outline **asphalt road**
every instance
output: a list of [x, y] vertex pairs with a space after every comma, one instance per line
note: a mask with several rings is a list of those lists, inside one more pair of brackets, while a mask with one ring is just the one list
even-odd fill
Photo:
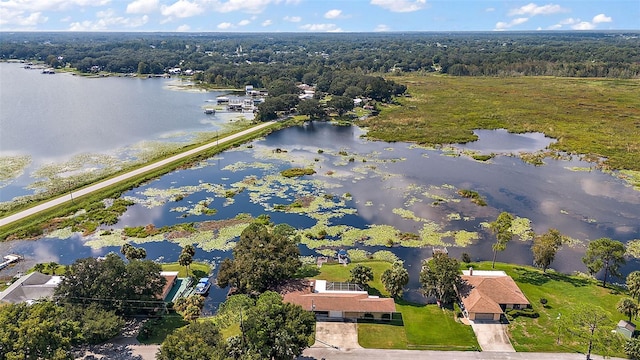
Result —
[[72, 201], [72, 199], [100, 190], [117, 183], [137, 176], [149, 171], [163, 167], [172, 162], [186, 158], [203, 151], [224, 143], [232, 141], [243, 136], [260, 130], [275, 123], [273, 122], [265, 122], [246, 130], [227, 136], [216, 141], [198, 147], [150, 164], [110, 179], [105, 180], [62, 196], [9, 216], [0, 219], [0, 227], [22, 219], [61, 204]]

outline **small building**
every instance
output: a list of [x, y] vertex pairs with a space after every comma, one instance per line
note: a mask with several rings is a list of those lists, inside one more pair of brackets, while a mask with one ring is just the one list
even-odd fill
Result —
[[62, 276], [57, 276], [49, 275], [38, 272], [32, 272], [32, 273], [22, 276], [6, 289], [0, 293], [0, 303], [32, 303], [41, 299], [51, 299], [56, 288], [62, 280]]
[[634, 335], [636, 328], [635, 324], [632, 323], [625, 320], [620, 320], [618, 323], [615, 331], [622, 335], [627, 339], [631, 339]]
[[166, 301], [171, 301], [171, 299], [167, 299], [169, 294], [171, 293], [172, 288], [176, 285], [178, 278], [178, 273], [176, 270], [175, 272], [169, 271], [163, 271], [159, 274], [166, 279], [166, 282], [162, 290], [162, 292], [158, 297], [163, 300]]
[[512, 278], [502, 271], [476, 271], [471, 268], [468, 270], [463, 271], [462, 279], [464, 284], [457, 290], [462, 304], [463, 312], [469, 320], [486, 320], [499, 321], [501, 317], [506, 309], [521, 309], [530, 307], [530, 303]]
[[339, 319], [368, 319], [391, 320], [393, 315], [396, 311], [394, 300], [391, 298], [381, 298], [377, 296], [371, 296], [356, 284], [336, 282], [330, 282], [323, 280], [311, 280], [305, 289], [286, 293], [283, 301], [299, 305], [305, 310], [314, 312], [318, 318]]

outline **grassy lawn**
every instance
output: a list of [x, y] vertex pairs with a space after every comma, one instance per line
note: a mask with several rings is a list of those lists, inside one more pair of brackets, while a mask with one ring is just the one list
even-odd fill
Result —
[[[171, 313], [159, 319], [149, 319], [144, 327], [149, 329], [150, 333], [146, 336], [139, 334], [137, 338], [138, 341], [143, 344], [160, 344], [165, 340], [166, 336], [172, 333], [177, 329], [187, 325], [188, 321], [184, 320], [181, 316], [175, 313]], [[141, 330], [142, 333], [145, 330]]]
[[367, 260], [369, 261], [356, 262], [352, 262], [345, 266], [337, 263], [323, 264], [318, 275], [313, 277], [316, 279], [338, 282], [347, 282], [350, 276], [350, 272], [356, 265], [360, 264], [372, 268], [374, 276], [374, 279], [368, 284], [370, 285], [369, 294], [383, 296], [389, 296], [389, 293], [385, 290], [381, 280], [382, 273], [386, 270], [391, 268], [391, 263], [379, 260]]
[[[577, 305], [582, 304], [601, 307], [611, 320], [607, 326], [614, 330], [616, 322], [626, 317], [616, 310], [616, 304], [624, 295], [613, 289], [599, 286], [600, 282], [594, 280], [565, 275], [548, 271], [546, 275], [536, 268], [510, 264], [496, 263], [496, 270], [503, 270], [512, 277], [530, 301], [533, 307], [541, 316], [536, 319], [520, 317], [513, 320], [509, 326], [509, 335], [516, 351], [545, 352], [586, 352], [586, 345], [574, 342], [569, 335], [561, 335], [561, 345], [556, 344], [558, 333], [558, 315], [568, 318]], [[474, 269], [491, 270], [491, 262], [473, 263]], [[621, 348], [610, 355], [624, 357]], [[549, 301], [544, 308], [540, 302], [540, 298], [545, 298]]]
[[186, 277], [193, 276], [196, 278], [207, 277], [211, 270], [211, 265], [207, 263], [199, 262], [195, 262], [190, 265], [190, 270], [188, 275], [185, 267], [180, 265], [176, 262], [171, 263], [165, 263], [161, 264], [163, 271], [178, 271], [178, 277], [184, 278]]
[[501, 78], [495, 77], [475, 77], [429, 76], [412, 75], [392, 78], [397, 82], [407, 85], [411, 97], [398, 99], [403, 106], [394, 105], [383, 108], [381, 114], [364, 122], [370, 129], [368, 136], [387, 141], [414, 141], [427, 144], [442, 144], [474, 141], [472, 130], [504, 128], [514, 132], [541, 132], [558, 140], [551, 148], [578, 154], [595, 154], [608, 158], [607, 165], [613, 168], [640, 171], [640, 163], [636, 160], [640, 155], [640, 129], [637, 125], [640, 121], [640, 80], [533, 77]]
[[[408, 349], [476, 350], [478, 346], [471, 327], [456, 322], [453, 311], [440, 309], [434, 305], [420, 305], [401, 301], [396, 303], [396, 310], [402, 314], [402, 320], [391, 324], [378, 324], [362, 323], [358, 324], [358, 330], [359, 342], [361, 346], [371, 348]], [[324, 264], [320, 269], [320, 274], [313, 278], [331, 281], [347, 281], [350, 275], [350, 270], [358, 264], [371, 267], [374, 273], [374, 279], [371, 283], [370, 294], [389, 296], [381, 282], [380, 278], [383, 272], [392, 266], [389, 262], [371, 260], [371, 261], [354, 262], [346, 266], [338, 264]]]

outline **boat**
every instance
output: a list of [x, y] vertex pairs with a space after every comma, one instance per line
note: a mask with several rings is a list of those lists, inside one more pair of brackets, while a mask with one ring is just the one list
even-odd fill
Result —
[[195, 293], [201, 295], [206, 295], [208, 292], [211, 286], [211, 282], [210, 282], [209, 278], [201, 278], [195, 288]]
[[204, 110], [204, 113], [207, 114], [215, 114], [215, 109], [212, 109], [208, 108]]

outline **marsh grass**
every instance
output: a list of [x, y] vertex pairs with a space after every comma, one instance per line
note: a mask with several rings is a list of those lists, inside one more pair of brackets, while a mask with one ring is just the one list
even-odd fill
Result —
[[511, 78], [428, 76], [412, 75], [393, 78], [398, 82], [406, 84], [411, 97], [397, 100], [402, 106], [385, 106], [378, 117], [365, 119], [362, 124], [369, 127], [368, 137], [389, 141], [406, 141], [432, 145], [470, 142], [476, 140], [473, 129], [493, 129], [504, 128], [512, 132], [540, 132], [559, 141], [551, 145], [551, 149], [598, 158], [605, 158], [604, 166], [616, 169], [640, 170], [640, 141], [640, 80], [562, 78], [544, 77], [527, 77]]

